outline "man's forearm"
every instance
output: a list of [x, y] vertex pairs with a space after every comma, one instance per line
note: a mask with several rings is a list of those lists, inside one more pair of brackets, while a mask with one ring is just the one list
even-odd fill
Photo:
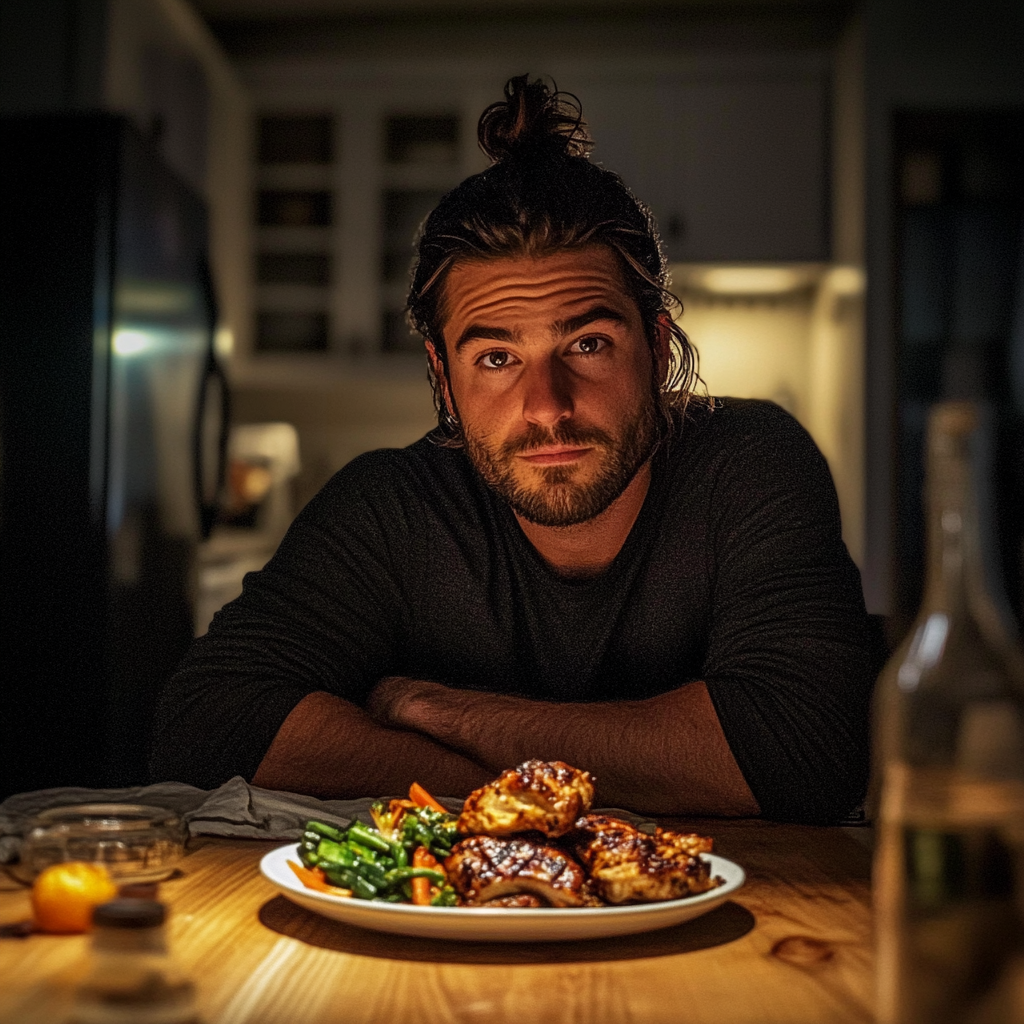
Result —
[[704, 683], [697, 682], [648, 700], [583, 704], [557, 704], [442, 687], [436, 684], [386, 680], [371, 699], [371, 711], [395, 725], [416, 729], [497, 772], [531, 757], [565, 761], [597, 776], [599, 801], [648, 813], [756, 816], [760, 809], [730, 750]]
[[259, 786], [308, 794], [326, 799], [405, 794], [412, 781], [418, 781], [434, 794], [463, 796], [493, 776], [487, 769], [420, 733], [380, 726], [356, 705], [325, 692], [316, 692], [307, 696], [294, 708], [280, 728], [251, 782]]

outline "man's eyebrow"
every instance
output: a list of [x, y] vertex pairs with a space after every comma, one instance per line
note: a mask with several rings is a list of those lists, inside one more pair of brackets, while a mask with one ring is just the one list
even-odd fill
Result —
[[[591, 323], [599, 321], [609, 321], [617, 323], [625, 323], [626, 319], [622, 314], [607, 306], [598, 306], [581, 314], [555, 323], [554, 330], [562, 338], [577, 331]], [[492, 340], [511, 344], [515, 342], [514, 334], [507, 329], [479, 324], [470, 324], [461, 333], [455, 343], [456, 352], [471, 340]]]
[[586, 312], [574, 317], [555, 323], [554, 328], [557, 334], [563, 337], [573, 333], [590, 324], [599, 321], [610, 321], [622, 324], [626, 323], [626, 318], [620, 313], [609, 307], [603, 306], [597, 306]]
[[504, 328], [492, 327], [480, 324], [471, 324], [462, 331], [455, 343], [455, 352], [472, 340], [491, 340], [511, 343], [515, 340], [512, 332]]

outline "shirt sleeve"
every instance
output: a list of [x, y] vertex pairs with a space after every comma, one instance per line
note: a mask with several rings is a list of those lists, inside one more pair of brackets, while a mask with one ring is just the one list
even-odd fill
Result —
[[407, 616], [400, 579], [393, 564], [396, 557], [409, 558], [408, 518], [402, 495], [395, 493], [392, 453], [376, 452], [359, 458], [337, 474], [298, 516], [265, 569], [245, 576], [243, 594], [216, 614], [207, 634], [197, 640], [165, 687], [157, 704], [150, 764], [151, 779], [184, 782], [211, 789], [237, 774], [250, 780], [288, 713], [309, 693], [322, 690], [359, 703], [394, 662]]
[[713, 506], [715, 564], [710, 635], [704, 670], [706, 684], [732, 751], [766, 818], [834, 823], [863, 799], [869, 767], [869, 709], [873, 666], [859, 574], [842, 541], [838, 503], [827, 464], [806, 432], [781, 409], [764, 403], [723, 452], [717, 464]]

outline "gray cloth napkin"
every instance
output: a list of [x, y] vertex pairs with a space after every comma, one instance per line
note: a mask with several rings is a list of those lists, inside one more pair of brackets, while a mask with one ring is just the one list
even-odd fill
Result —
[[[181, 783], [169, 782], [140, 787], [116, 789], [56, 788], [14, 795], [0, 803], [0, 863], [10, 863], [17, 859], [22, 837], [32, 816], [50, 808], [87, 803], [134, 803], [152, 805], [176, 811], [186, 824], [191, 836], [201, 835], [272, 840], [298, 839], [306, 821], [312, 818], [343, 827], [356, 818], [370, 824], [369, 808], [374, 798], [323, 801], [313, 797], [255, 787], [236, 776], [217, 789], [206, 791]], [[442, 800], [453, 809], [461, 809], [462, 800]]]
[[[0, 863], [12, 863], [17, 860], [22, 838], [32, 817], [49, 808], [90, 803], [127, 803], [148, 804], [176, 811], [187, 825], [190, 836], [203, 835], [270, 840], [299, 839], [306, 821], [312, 818], [345, 828], [355, 818], [371, 824], [369, 809], [375, 798], [370, 797], [348, 800], [322, 800], [309, 796], [265, 789], [248, 784], [237, 775], [217, 789], [206, 791], [182, 783], [168, 782], [142, 787], [116, 789], [56, 788], [14, 795], [0, 803]], [[606, 809], [602, 812], [629, 820], [645, 830], [653, 830], [653, 822], [619, 809]], [[462, 809], [462, 799], [441, 797], [438, 801], [456, 813]]]

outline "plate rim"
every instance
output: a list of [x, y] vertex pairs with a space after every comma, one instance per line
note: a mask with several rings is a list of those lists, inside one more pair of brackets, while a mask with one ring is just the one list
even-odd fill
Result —
[[[412, 904], [377, 902], [319, 892], [305, 887], [296, 876], [293, 881], [282, 874], [284, 882], [270, 874], [269, 865], [287, 861], [289, 853], [298, 861], [299, 843], [290, 843], [269, 850], [260, 860], [260, 872], [267, 881], [278, 888], [326, 905], [341, 907], [356, 913], [378, 913], [446, 918], [452, 921], [469, 914], [473, 920], [504, 917], [512, 913], [516, 920], [572, 920], [581, 918], [589, 920], [648, 915], [720, 900], [733, 894], [745, 885], [747, 878], [744, 868], [732, 860], [713, 853], [700, 855], [709, 859], [713, 873], [722, 865], [735, 877], [725, 881], [723, 885], [697, 895], [668, 900], [622, 906], [553, 908], [455, 907], [416, 906]], [[454, 911], [459, 918], [450, 916]]]

